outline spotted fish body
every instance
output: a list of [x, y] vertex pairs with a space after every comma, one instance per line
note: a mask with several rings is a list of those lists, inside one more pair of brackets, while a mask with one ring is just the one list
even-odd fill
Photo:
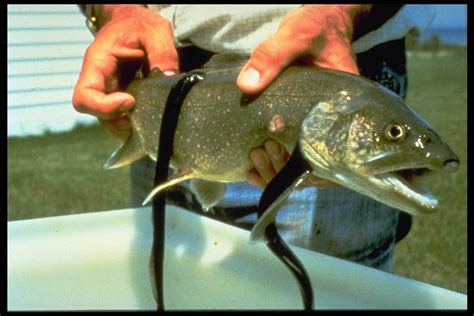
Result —
[[[203, 207], [210, 207], [218, 203], [225, 191], [225, 182], [245, 181], [247, 172], [252, 168], [249, 153], [268, 139], [273, 139], [284, 145], [290, 153], [299, 143], [302, 155], [310, 164], [315, 175], [355, 190], [388, 205], [413, 214], [430, 212], [436, 209], [437, 201], [424, 186], [419, 175], [431, 170], [457, 170], [459, 158], [433, 129], [395, 94], [383, 87], [365, 78], [340, 71], [303, 66], [291, 66], [282, 72], [278, 78], [260, 94], [255, 96], [244, 95], [236, 86], [236, 79], [241, 67], [224, 69], [204, 68], [206, 78], [195, 85], [185, 98], [180, 115], [174, 141], [174, 149], [171, 163], [177, 173], [167, 184], [154, 190], [153, 194], [165, 188], [185, 180], [192, 179], [192, 187]], [[154, 70], [148, 78], [134, 81], [127, 91], [136, 97], [136, 105], [129, 115], [133, 128], [132, 134], [128, 141], [115, 152], [106, 164], [107, 168], [120, 167], [146, 155], [155, 159], [162, 115], [169, 91], [182, 76], [166, 77]], [[253, 238], [262, 238], [263, 229], [275, 216], [276, 208], [257, 225], [259, 233]]]
[[[313, 91], [289, 91], [283, 82], [277, 81], [255, 100], [248, 99], [235, 86], [238, 69], [225, 70], [209, 71], [204, 81], [199, 83], [190, 91], [183, 104], [175, 137], [172, 165], [181, 172], [196, 174], [196, 178], [221, 182], [231, 182], [244, 181], [251, 164], [248, 158], [250, 150], [262, 144], [266, 139], [271, 138], [280, 142], [288, 149], [293, 149], [297, 141], [300, 127], [304, 116], [311, 106], [310, 99], [314, 99], [318, 94]], [[137, 105], [130, 115], [134, 131], [138, 137], [143, 150], [156, 160], [157, 142], [160, 131], [160, 122], [167, 95], [172, 86], [181, 76], [171, 78], [163, 78], [146, 80], [132, 84], [128, 91], [137, 98]], [[285, 72], [294, 80], [296, 85], [303, 85], [305, 79], [298, 76], [298, 72], [305, 68], [298, 68]], [[279, 116], [284, 118], [284, 128], [272, 131], [271, 125]]]

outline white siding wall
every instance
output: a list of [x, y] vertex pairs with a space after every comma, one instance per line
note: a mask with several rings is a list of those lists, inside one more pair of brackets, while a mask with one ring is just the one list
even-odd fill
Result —
[[72, 129], [77, 122], [86, 123], [96, 122], [95, 118], [91, 116], [77, 113], [73, 108], [71, 102], [73, 88], [78, 76], [81, 67], [83, 54], [93, 38], [91, 34], [85, 25], [85, 20], [76, 5], [8, 5], [7, 42], [8, 77], [7, 81], [8, 97], [8, 136], [16, 136], [37, 135], [42, 133], [46, 130], [57, 132]]

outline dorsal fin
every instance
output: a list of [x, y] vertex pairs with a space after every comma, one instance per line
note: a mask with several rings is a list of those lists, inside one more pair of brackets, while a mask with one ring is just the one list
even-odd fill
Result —
[[225, 53], [221, 54], [214, 54], [211, 58], [207, 63], [203, 65], [203, 69], [213, 69], [234, 68], [239, 68], [243, 66], [248, 60], [249, 56], [245, 54], [231, 53]]

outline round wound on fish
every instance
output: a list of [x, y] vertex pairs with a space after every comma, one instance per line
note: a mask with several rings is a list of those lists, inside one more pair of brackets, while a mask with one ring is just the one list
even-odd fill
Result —
[[280, 133], [284, 132], [285, 128], [285, 123], [283, 117], [279, 114], [275, 114], [269, 122], [268, 125], [268, 130], [272, 133]]

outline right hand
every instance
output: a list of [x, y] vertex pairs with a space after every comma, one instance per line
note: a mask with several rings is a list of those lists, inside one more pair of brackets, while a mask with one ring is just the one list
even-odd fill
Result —
[[318, 67], [337, 69], [355, 74], [359, 74], [355, 55], [352, 50], [352, 38], [354, 25], [356, 17], [366, 14], [372, 7], [367, 5], [328, 5], [305, 5], [288, 13], [281, 21], [277, 31], [255, 48], [246, 64], [241, 70], [237, 80], [237, 85], [244, 93], [251, 94], [261, 93], [288, 66], [297, 60], [304, 63]]
[[151, 69], [157, 67], [166, 74], [171, 75], [179, 72], [179, 58], [174, 44], [172, 27], [169, 21], [153, 11], [138, 5], [117, 5], [110, 9], [110, 18], [97, 34], [94, 40], [86, 51], [78, 80], [74, 89], [72, 103], [77, 111], [97, 116], [105, 130], [114, 136], [123, 140], [127, 139], [131, 130], [131, 125], [126, 113], [134, 106], [135, 100], [133, 96], [124, 92], [120, 92], [120, 77], [119, 66], [126, 61], [134, 61], [146, 59]]

